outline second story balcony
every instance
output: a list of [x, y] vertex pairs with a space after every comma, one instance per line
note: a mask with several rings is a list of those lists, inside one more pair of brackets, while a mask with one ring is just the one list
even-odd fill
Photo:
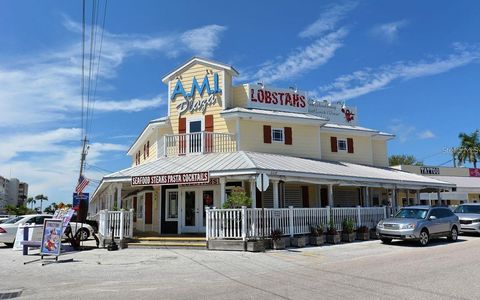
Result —
[[[163, 139], [163, 152], [164, 156], [172, 156], [194, 154], [216, 153], [223, 152], [235, 152], [238, 148], [236, 136], [235, 134], [225, 133], [219, 133], [202, 131], [202, 132], [169, 135], [165, 135]], [[162, 151], [161, 147], [159, 150]]]

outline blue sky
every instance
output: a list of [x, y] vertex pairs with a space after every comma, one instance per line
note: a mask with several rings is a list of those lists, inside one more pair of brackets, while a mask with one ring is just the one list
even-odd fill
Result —
[[[436, 165], [447, 162], [451, 157], [442, 149], [458, 145], [458, 132], [472, 132], [478, 127], [480, 62], [480, 1], [377, 1], [304, 1], [300, 2], [282, 1], [223, 1], [109, 1], [93, 122], [90, 132], [90, 148], [86, 173], [88, 177], [99, 180], [106, 173], [130, 166], [126, 151], [148, 121], [166, 114], [166, 87], [161, 81], [162, 76], [194, 55], [209, 57], [235, 66], [241, 74], [236, 83], [263, 81], [281, 87], [296, 86], [321, 99], [344, 100], [349, 105], [358, 106], [359, 125], [397, 134], [397, 138], [389, 143], [389, 154], [413, 154], [427, 164]], [[53, 201], [69, 202], [78, 174], [80, 154], [81, 1], [32, 1], [0, 1], [0, 174], [19, 178], [30, 183], [30, 195], [45, 193]]]

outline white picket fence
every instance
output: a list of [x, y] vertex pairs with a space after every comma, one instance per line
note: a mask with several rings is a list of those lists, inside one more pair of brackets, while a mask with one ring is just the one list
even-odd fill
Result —
[[134, 212], [133, 209], [127, 211], [123, 209], [119, 211], [113, 211], [103, 210], [99, 211], [97, 215], [92, 218], [98, 219], [99, 229], [99, 234], [103, 237], [110, 238], [111, 236], [112, 226], [114, 233], [114, 237], [121, 240], [125, 238], [129, 238], [133, 237], [133, 216]]
[[206, 235], [207, 239], [244, 239], [257, 238], [262, 236], [269, 236], [273, 230], [280, 230], [284, 235], [291, 236], [310, 233], [310, 226], [321, 225], [326, 229], [332, 219], [337, 230], [341, 230], [343, 221], [348, 218], [352, 219], [357, 227], [364, 226], [373, 227], [382, 219], [386, 218], [387, 214], [387, 207], [367, 207], [333, 208], [328, 207], [322, 208], [280, 208], [276, 209], [270, 208], [265, 208], [263, 212], [261, 208], [248, 208], [244, 207], [239, 209], [206, 209]]

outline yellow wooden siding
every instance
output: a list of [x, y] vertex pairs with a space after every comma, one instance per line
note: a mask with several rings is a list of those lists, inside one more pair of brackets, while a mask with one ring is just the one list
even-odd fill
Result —
[[[324, 132], [321, 132], [321, 147], [322, 159], [327, 160], [332, 160], [343, 161], [362, 164], [373, 165], [372, 156], [372, 146], [370, 137], [360, 136], [356, 136], [352, 134], [347, 135], [338, 133], [333, 134]], [[333, 136], [338, 138], [336, 139], [342, 139], [353, 138], [354, 153], [349, 153], [346, 151], [331, 152], [331, 142], [330, 138]]]
[[[261, 152], [282, 154], [300, 157], [316, 158], [320, 158], [318, 126], [294, 125], [283, 123], [262, 122], [249, 120], [240, 120], [240, 150]], [[292, 145], [286, 145], [282, 143], [273, 142], [269, 144], [264, 143], [263, 136], [263, 125], [268, 125], [274, 128], [282, 128], [287, 126], [292, 128]]]
[[[200, 64], [197, 64], [192, 66], [183, 73], [181, 75], [181, 81], [186, 92], [189, 93], [191, 89], [193, 77], [195, 76], [200, 85], [203, 81], [203, 79], [207, 72], [207, 70], [213, 70], [214, 73], [218, 73], [219, 79], [219, 85], [222, 90], [222, 94], [217, 95], [217, 101], [214, 106], [208, 106], [204, 114], [200, 111], [191, 113], [186, 111], [181, 117], [189, 118], [193, 117], [197, 118], [206, 114], [214, 116], [214, 132], [228, 132], [225, 120], [218, 115], [223, 111], [222, 98], [223, 93], [229, 93], [230, 86], [226, 86], [227, 91], [223, 91], [223, 70]], [[178, 115], [177, 105], [180, 104], [183, 99], [183, 95], [177, 95], [174, 102], [169, 99], [170, 111], [170, 119], [172, 132], [176, 134], [178, 133], [179, 114]], [[170, 95], [172, 93], [176, 83], [176, 79], [169, 82]], [[208, 95], [204, 93], [203, 97], [200, 97], [198, 91], [195, 91], [195, 98], [196, 100], [208, 97]], [[213, 89], [213, 74], [208, 74], [208, 77], [210, 85]], [[226, 72], [225, 75], [231, 77]], [[231, 83], [231, 80], [227, 80]]]
[[248, 94], [249, 92], [246, 85], [241, 85], [239, 86], [233, 87], [233, 102], [231, 106], [232, 107], [245, 107], [247, 106], [248, 98]]
[[475, 201], [480, 202], [480, 194], [478, 193], [469, 193], [468, 196], [469, 202], [471, 202]]
[[386, 167], [388, 166], [388, 161], [387, 144], [386, 146], [387, 141], [379, 140], [373, 140], [372, 142], [373, 156], [373, 165], [377, 166]]

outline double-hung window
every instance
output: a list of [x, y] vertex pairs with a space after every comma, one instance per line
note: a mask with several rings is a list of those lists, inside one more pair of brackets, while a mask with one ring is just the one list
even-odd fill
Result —
[[338, 151], [344, 151], [346, 152], [348, 150], [347, 141], [346, 139], [338, 139]]
[[284, 128], [272, 128], [272, 141], [275, 142], [283, 143], [284, 141]]

